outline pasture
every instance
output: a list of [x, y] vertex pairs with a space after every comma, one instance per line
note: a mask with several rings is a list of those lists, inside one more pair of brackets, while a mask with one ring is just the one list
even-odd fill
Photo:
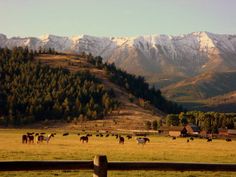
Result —
[[[107, 155], [109, 161], [165, 161], [188, 162], [236, 163], [236, 153], [235, 149], [236, 145], [236, 141], [228, 142], [224, 140], [213, 140], [213, 142], [208, 142], [204, 139], [194, 139], [194, 141], [186, 142], [186, 138], [178, 138], [174, 141], [169, 137], [150, 136], [150, 142], [145, 145], [138, 145], [135, 140], [135, 137], [129, 140], [125, 136], [125, 144], [118, 144], [118, 140], [113, 136], [105, 137], [97, 137], [93, 134], [88, 143], [81, 143], [80, 138], [75, 131], [70, 131], [69, 136], [62, 136], [63, 132], [58, 130], [41, 130], [48, 133], [55, 132], [57, 133], [48, 144], [45, 142], [41, 144], [22, 144], [21, 139], [22, 134], [33, 131], [36, 132], [36, 130], [32, 130], [0, 129], [0, 160], [91, 160], [97, 154], [103, 154]], [[236, 173], [212, 172], [181, 172], [135, 171], [124, 172], [114, 171], [109, 173], [109, 176], [115, 176], [119, 177], [130, 176], [148, 176], [179, 177], [218, 176], [223, 177], [236, 176]], [[40, 172], [0, 172], [0, 177], [25, 176], [30, 177], [36, 175], [40, 177], [63, 176], [67, 177], [80, 176], [92, 176], [91, 171], [58, 171]], [[38, 129], [37, 132], [41, 132]]]

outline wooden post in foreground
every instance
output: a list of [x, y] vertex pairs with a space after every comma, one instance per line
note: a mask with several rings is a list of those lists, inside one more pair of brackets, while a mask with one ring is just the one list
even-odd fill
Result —
[[94, 158], [94, 170], [93, 177], [107, 177], [107, 169], [108, 165], [107, 158], [105, 155], [96, 155]]

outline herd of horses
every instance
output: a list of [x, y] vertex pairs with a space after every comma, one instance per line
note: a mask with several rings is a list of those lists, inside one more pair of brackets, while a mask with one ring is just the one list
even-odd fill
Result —
[[[45, 134], [47, 133], [35, 133], [33, 132], [29, 133], [29, 132], [23, 135], [22, 136], [22, 143], [25, 144], [32, 144], [36, 142], [37, 144], [39, 143], [43, 143], [44, 141], [48, 144], [50, 142], [51, 138], [55, 136], [57, 134], [55, 133], [51, 133], [47, 135]], [[118, 141], [119, 144], [124, 144], [125, 142], [125, 136], [124, 136], [117, 134], [104, 134], [100, 133], [95, 135], [97, 137], [104, 137], [115, 136]], [[148, 142], [150, 142], [150, 139], [145, 136], [143, 137], [136, 137], [136, 140], [137, 144], [141, 144], [144, 145]], [[80, 141], [83, 143], [88, 143], [89, 139], [89, 137], [93, 136], [92, 134], [88, 134], [81, 136], [80, 135], [80, 133], [76, 134], [81, 137], [80, 138]], [[187, 143], [194, 140], [194, 138], [193, 137], [189, 137], [188, 139], [187, 137]], [[127, 140], [132, 139], [132, 135], [126, 135]], [[65, 133], [63, 133], [62, 136], [67, 136], [70, 134], [67, 132]], [[230, 142], [233, 140], [229, 138], [224, 139], [228, 142]], [[207, 142], [212, 142], [212, 138], [207, 138]], [[177, 137], [172, 137], [172, 140], [176, 140]]]
[[[22, 143], [25, 144], [31, 144], [36, 143], [38, 144], [44, 142], [45, 140], [47, 144], [50, 142], [51, 138], [55, 136], [57, 134], [55, 133], [51, 133], [47, 135], [45, 134], [47, 133], [41, 133], [27, 132], [27, 133], [22, 135]], [[137, 144], [141, 144], [144, 145], [147, 143], [145, 142], [150, 142], [150, 139], [146, 137], [137, 137], [136, 140]], [[88, 143], [89, 139], [92, 135], [93, 134], [88, 134], [81, 136], [80, 135], [80, 133], [79, 133], [76, 135], [80, 136], [80, 140], [82, 143]], [[118, 141], [119, 144], [124, 144], [125, 142], [125, 137], [117, 134], [111, 134], [111, 135], [111, 136], [115, 136]], [[109, 134], [103, 135], [101, 132], [100, 134], [96, 134], [96, 137], [109, 137], [110, 135], [110, 134]], [[127, 140], [132, 139], [132, 135], [126, 135]], [[67, 136], [70, 134], [67, 132], [65, 133], [63, 133], [62, 136]]]
[[[137, 144], [143, 144], [143, 145], [147, 143], [145, 142], [150, 142], [150, 139], [146, 137], [138, 137], [137, 139], [136, 137]], [[119, 144], [124, 144], [125, 142], [125, 137], [117, 134], [116, 135], [112, 134], [111, 136], [115, 136], [118, 141]], [[89, 137], [90, 136], [92, 136], [92, 134], [88, 134], [84, 136], [82, 136], [81, 135], [80, 140], [83, 144], [84, 142], [88, 143]], [[110, 135], [108, 134], [104, 135], [100, 133], [101, 134], [96, 134], [96, 137], [109, 137]], [[129, 139], [127, 140], [132, 139], [132, 135], [127, 135], [126, 138]]]
[[27, 132], [26, 134], [22, 135], [22, 143], [25, 144], [32, 144], [36, 142], [37, 144], [39, 143], [43, 143], [41, 142], [46, 141], [47, 143], [48, 144], [52, 137], [53, 137], [57, 134], [55, 133], [51, 133], [46, 136], [45, 134], [47, 133], [41, 133]]

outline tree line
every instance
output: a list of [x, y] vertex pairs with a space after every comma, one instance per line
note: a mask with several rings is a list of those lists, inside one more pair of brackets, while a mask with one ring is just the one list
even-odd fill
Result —
[[[54, 68], [44, 65], [39, 62], [34, 61], [34, 56], [41, 52], [39, 51], [35, 51], [20, 47], [16, 47], [11, 50], [7, 48], [0, 48], [0, 123], [7, 125], [12, 124], [17, 125], [51, 119], [69, 120], [76, 119], [93, 119], [101, 119], [115, 108], [118, 104], [114, 98], [115, 96], [113, 90], [106, 90], [103, 84], [96, 78], [88, 72], [84, 72], [70, 73], [67, 69], [61, 68]], [[56, 51], [52, 50], [42, 51], [45, 53], [53, 53]]]
[[102, 62], [102, 58], [100, 56], [96, 57], [94, 57], [90, 54], [86, 56], [88, 61], [92, 64], [101, 69], [102, 69], [106, 70], [108, 74], [111, 81], [116, 84], [125, 89], [135, 97], [144, 99], [144, 100], [149, 102], [157, 108], [166, 113], [178, 113], [184, 111], [183, 107], [174, 102], [167, 100], [162, 94], [160, 90], [155, 88], [156, 87], [150, 87], [148, 83], [145, 81], [144, 77], [132, 75], [121, 69], [117, 68], [114, 64], [114, 63], [111, 64]]
[[208, 112], [194, 111], [190, 111], [185, 113], [183, 112], [182, 112], [178, 114], [171, 114], [167, 115], [166, 119], [165, 119], [167, 127], [168, 126], [177, 126], [181, 125], [183, 126], [189, 123], [195, 124], [195, 125], [199, 126], [201, 130], [204, 130], [208, 132], [209, 133], [218, 133], [218, 129], [220, 128], [227, 129], [232, 129], [235, 127], [236, 119], [236, 113], [228, 113]]

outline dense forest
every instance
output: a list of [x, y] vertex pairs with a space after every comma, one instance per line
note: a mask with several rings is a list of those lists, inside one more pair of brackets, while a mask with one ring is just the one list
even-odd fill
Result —
[[226, 113], [208, 112], [192, 111], [190, 112], [183, 113], [185, 112], [183, 112], [179, 114], [169, 114], [166, 118], [166, 123], [168, 126], [172, 126], [185, 125], [188, 123], [192, 123], [200, 127], [201, 130], [205, 130], [210, 133], [217, 133], [219, 128], [224, 128], [233, 129], [235, 125], [234, 125], [236, 122], [236, 113]]
[[52, 68], [46, 65], [43, 65], [38, 62], [34, 61], [34, 56], [40, 53], [55, 53], [55, 50], [41, 51], [36, 52], [26, 48], [18, 47], [11, 50], [5, 48], [0, 50], [0, 123], [5, 125], [12, 124], [17, 125], [50, 119], [59, 119], [63, 120], [80, 119], [96, 119], [101, 118], [117, 106], [117, 103], [114, 99], [115, 96], [113, 90], [106, 90], [101, 82], [89, 73], [87, 72], [79, 72], [75, 74], [71, 73], [67, 70], [62, 68]]
[[92, 55], [88, 55], [87, 58], [89, 62], [93, 64], [97, 67], [106, 70], [112, 82], [124, 88], [135, 97], [144, 99], [144, 100], [149, 102], [157, 108], [166, 113], [178, 113], [183, 111], [183, 107], [171, 101], [166, 100], [162, 95], [160, 90], [155, 89], [154, 87], [150, 88], [147, 82], [146, 83], [144, 77], [132, 75], [121, 69], [116, 68], [116, 67], [113, 63], [111, 64], [102, 62], [102, 58], [98, 56], [99, 57], [93, 57]]

